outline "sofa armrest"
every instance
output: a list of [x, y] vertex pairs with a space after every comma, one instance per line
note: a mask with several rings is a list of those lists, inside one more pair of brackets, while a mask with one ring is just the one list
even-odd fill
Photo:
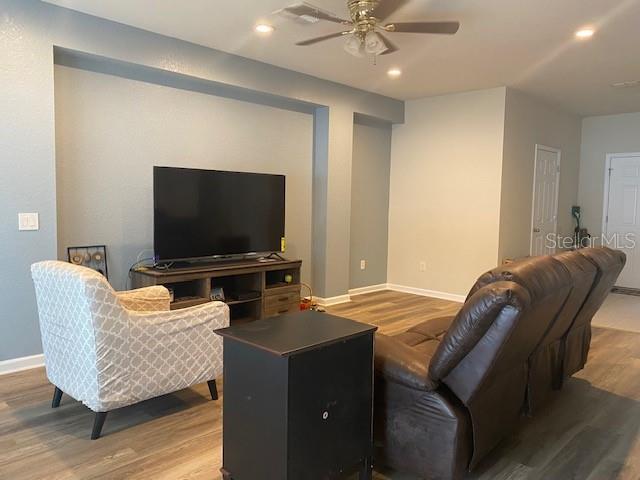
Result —
[[380, 375], [387, 380], [402, 384], [411, 388], [427, 391], [434, 391], [438, 386], [438, 382], [433, 381], [430, 377], [428, 371], [430, 358], [421, 355], [409, 346], [391, 337], [381, 334], [376, 334], [375, 351], [375, 365], [376, 373]]
[[124, 308], [131, 311], [146, 312], [161, 312], [170, 310], [170, 295], [168, 290], [162, 286], [152, 286], [128, 291], [116, 292], [117, 297]]

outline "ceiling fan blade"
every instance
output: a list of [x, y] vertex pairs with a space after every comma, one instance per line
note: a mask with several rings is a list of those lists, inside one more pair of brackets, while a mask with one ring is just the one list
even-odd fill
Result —
[[396, 52], [398, 49], [398, 47], [386, 37], [378, 32], [379, 37], [383, 40], [382, 41], [387, 48], [381, 55], [387, 55]]
[[399, 22], [389, 24], [382, 27], [388, 32], [415, 33], [444, 34], [455, 34], [458, 30], [460, 26], [460, 22]]
[[331, 34], [302, 41], [296, 43], [297, 46], [306, 46], [321, 42], [327, 40], [334, 38], [340, 37], [351, 33], [351, 31], [342, 31], [344, 32], [339, 32]]
[[372, 14], [374, 17], [380, 20], [384, 20], [408, 2], [408, 0], [382, 0]]
[[292, 6], [283, 9], [283, 11], [294, 16], [303, 17], [305, 16], [341, 24], [351, 24], [351, 22], [345, 19], [340, 18], [330, 13], [323, 11], [318, 8], [303, 2], [302, 4]]

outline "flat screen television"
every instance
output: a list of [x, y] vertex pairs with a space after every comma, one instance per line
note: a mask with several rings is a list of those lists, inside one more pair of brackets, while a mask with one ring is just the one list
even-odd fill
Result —
[[268, 253], [281, 251], [281, 240], [285, 234], [285, 176], [277, 175], [166, 167], [154, 167], [153, 175], [154, 207], [154, 246], [156, 261], [197, 259], [255, 253]]

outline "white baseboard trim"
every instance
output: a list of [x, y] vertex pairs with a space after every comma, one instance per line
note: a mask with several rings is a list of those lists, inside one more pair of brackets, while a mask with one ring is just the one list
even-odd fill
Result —
[[447, 300], [459, 303], [464, 303], [466, 297], [462, 295], [455, 294], [424, 289], [414, 287], [410, 287], [394, 284], [387, 284], [388, 289], [394, 291], [412, 294], [422, 296], [436, 298], [440, 299]]
[[357, 288], [348, 290], [348, 294], [328, 298], [314, 297], [318, 304], [325, 307], [350, 302], [352, 296], [354, 296], [388, 290], [405, 293], [451, 301], [459, 303], [464, 303], [466, 296], [455, 294], [394, 284], [385, 283], [381, 284]]
[[325, 307], [351, 302], [350, 294], [345, 294], [347, 295], [343, 295], [325, 298], [319, 297], [314, 297], [314, 300], [321, 306]]
[[2, 361], [0, 361], [0, 375], [2, 375], [45, 366], [44, 365], [44, 355], [42, 354], [35, 355]]
[[384, 283], [384, 284], [373, 285], [351, 289], [348, 292], [349, 296], [353, 296], [381, 291], [388, 290], [388, 284]]

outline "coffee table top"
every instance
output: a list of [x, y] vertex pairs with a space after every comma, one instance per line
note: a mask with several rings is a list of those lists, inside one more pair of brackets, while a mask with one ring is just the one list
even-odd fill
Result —
[[227, 339], [251, 345], [279, 356], [288, 356], [376, 331], [377, 327], [321, 312], [306, 311], [287, 314], [267, 319], [220, 329], [214, 332]]

